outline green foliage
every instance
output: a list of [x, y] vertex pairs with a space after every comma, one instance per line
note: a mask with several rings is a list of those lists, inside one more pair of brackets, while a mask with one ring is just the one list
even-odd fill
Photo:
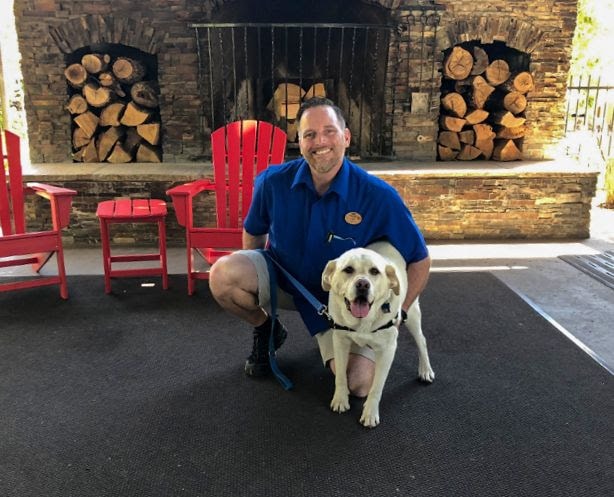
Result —
[[574, 37], [571, 66], [571, 74], [584, 74], [588, 73], [606, 75], [611, 72], [611, 68], [614, 64], [614, 52], [611, 45], [614, 38], [614, 28], [610, 21], [611, 13], [614, 9], [614, 0], [578, 0], [578, 7], [577, 24]]

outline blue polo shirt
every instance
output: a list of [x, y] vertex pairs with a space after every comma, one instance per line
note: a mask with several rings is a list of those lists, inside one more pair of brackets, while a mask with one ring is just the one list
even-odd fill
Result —
[[[326, 263], [352, 248], [365, 246], [380, 239], [388, 239], [409, 263], [420, 261], [428, 256], [425, 242], [408, 209], [394, 188], [346, 159], [327, 192], [321, 197], [315, 190], [309, 166], [303, 157], [281, 165], [268, 168], [257, 176], [252, 203], [244, 222], [245, 231], [254, 236], [268, 234], [268, 246], [276, 260], [321, 302], [327, 305], [328, 295], [321, 289], [321, 275]], [[278, 284], [285, 291], [293, 295], [296, 307], [312, 336], [328, 328], [327, 320], [317, 314], [313, 306], [279, 273]]]

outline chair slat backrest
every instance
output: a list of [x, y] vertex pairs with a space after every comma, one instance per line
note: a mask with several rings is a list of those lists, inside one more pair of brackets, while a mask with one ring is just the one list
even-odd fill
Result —
[[[2, 165], [0, 168], [0, 225], [3, 235], [7, 235], [25, 232], [24, 193], [22, 174], [20, 151], [20, 141], [18, 135], [6, 130], [0, 133], [4, 136], [5, 149], [0, 138], [0, 151], [2, 154]], [[5, 166], [5, 157], [6, 163], [8, 170]]]
[[272, 164], [278, 164], [284, 161], [286, 142], [286, 134], [280, 129], [267, 122], [251, 120], [233, 122], [214, 131], [211, 136], [212, 144], [212, 161], [213, 165], [216, 197], [216, 209], [218, 228], [239, 228], [241, 220], [247, 213], [252, 198], [254, 176]]

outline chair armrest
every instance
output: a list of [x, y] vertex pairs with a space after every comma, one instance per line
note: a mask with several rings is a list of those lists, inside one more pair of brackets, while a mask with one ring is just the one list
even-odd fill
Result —
[[179, 185], [167, 190], [166, 194], [171, 197], [176, 217], [179, 225], [186, 227], [193, 225], [193, 218], [192, 213], [193, 205], [192, 198], [204, 190], [215, 190], [215, 183], [208, 180], [203, 179]]
[[51, 212], [54, 229], [58, 230], [64, 228], [69, 225], [72, 201], [73, 197], [78, 193], [74, 190], [36, 182], [29, 182], [26, 185], [29, 190], [37, 195], [49, 200], [51, 204]]
[[193, 196], [205, 190], [213, 190], [215, 187], [215, 183], [205, 179], [195, 180], [195, 181], [175, 186], [166, 191], [166, 194], [172, 197], [177, 195], [186, 196]]

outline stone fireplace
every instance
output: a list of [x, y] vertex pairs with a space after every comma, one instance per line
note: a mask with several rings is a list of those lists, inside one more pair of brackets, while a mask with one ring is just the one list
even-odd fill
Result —
[[[66, 233], [66, 243], [82, 246], [99, 244], [96, 203], [109, 198], [147, 196], [160, 199], [171, 186], [211, 175], [209, 141], [212, 130], [232, 119], [257, 117], [275, 123], [287, 130], [290, 137], [286, 157], [298, 154], [293, 128], [296, 106], [309, 92], [326, 94], [344, 110], [353, 138], [349, 156], [399, 190], [428, 240], [587, 237], [597, 173], [574, 169], [554, 157], [564, 130], [565, 94], [578, 0], [483, 0], [479, 5], [465, 0], [297, 0], [290, 2], [267, 0], [152, 0], [145, 5], [128, 0], [82, 2], [75, 0], [15, 0], [15, 15], [22, 61], [31, 166], [24, 179], [50, 182], [77, 190], [71, 224]], [[146, 57], [155, 77], [155, 122], [159, 124], [158, 165], [137, 160], [129, 164], [73, 163], [74, 116], [66, 108], [71, 92], [64, 73], [67, 64], [78, 62], [78, 55], [118, 48]], [[530, 90], [515, 92], [523, 105], [506, 117], [507, 135], [500, 135], [501, 109], [485, 104], [482, 110], [497, 118], [451, 129], [458, 124], [458, 108], [449, 95], [458, 94], [465, 100], [468, 115], [479, 91], [490, 85], [494, 95], [502, 92], [492, 77], [475, 69], [483, 51], [492, 63], [504, 58], [511, 77], [519, 73], [530, 74]], [[150, 243], [150, 235], [133, 228], [117, 237], [116, 243]], [[184, 245], [183, 232], [170, 214], [167, 233], [169, 245]], [[206, 195], [198, 209], [207, 225], [214, 220], [212, 198]], [[29, 209], [30, 224], [46, 222], [38, 204]], [[472, 65], [466, 78], [454, 74], [468, 54]], [[497, 163], [495, 149], [502, 141], [508, 145], [496, 154], [523, 160]], [[490, 161], [482, 151], [475, 158], [475, 149], [488, 150], [494, 148]], [[507, 154], [516, 147], [519, 155]]]
[[209, 132], [227, 120], [240, 117], [259, 117], [292, 127], [291, 115], [275, 116], [271, 109], [273, 93], [281, 85], [293, 84], [306, 91], [316, 82], [344, 109], [355, 139], [350, 153], [356, 158], [436, 161], [442, 95], [450, 89], [442, 71], [445, 56], [453, 46], [470, 43], [489, 48], [496, 44], [518, 52], [535, 81], [522, 114], [526, 128], [521, 141], [522, 159], [549, 159], [563, 132], [564, 97], [576, 12], [576, 0], [505, 1], [486, 0], [478, 6], [461, 0], [330, 0], [282, 2], [275, 1], [217, 0], [134, 3], [127, 0], [103, 2], [81, 2], [74, 0], [15, 0], [15, 13], [22, 60], [31, 159], [37, 163], [72, 162], [72, 117], [65, 109], [69, 91], [62, 71], [73, 54], [107, 45], [122, 46], [148, 54], [157, 61], [162, 162], [197, 162], [209, 157]]

